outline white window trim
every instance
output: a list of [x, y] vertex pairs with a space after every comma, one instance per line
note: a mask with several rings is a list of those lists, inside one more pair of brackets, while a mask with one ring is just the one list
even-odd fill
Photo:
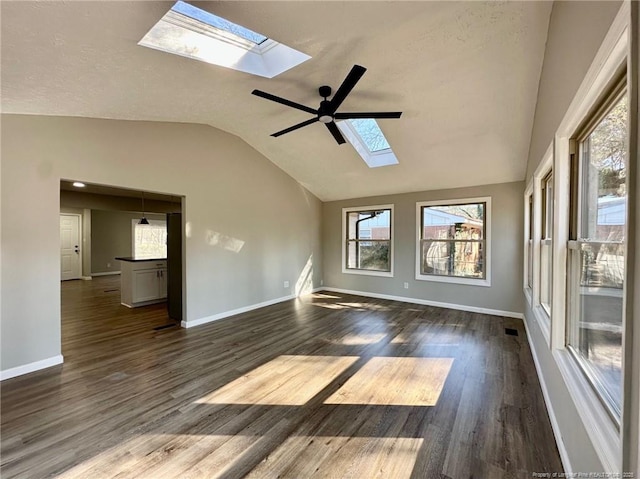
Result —
[[[604, 470], [610, 472], [621, 472], [622, 445], [621, 435], [625, 428], [624, 420], [629, 420], [629, 414], [625, 412], [626, 400], [630, 393], [623, 392], [623, 423], [619, 429], [565, 345], [567, 320], [566, 315], [567, 294], [566, 287], [567, 261], [567, 242], [569, 238], [569, 231], [570, 191], [569, 141], [604, 92], [612, 83], [621, 66], [628, 61], [630, 2], [623, 2], [583, 81], [558, 128], [555, 135], [554, 154], [556, 161], [554, 167], [554, 213], [553, 275], [551, 341], [554, 358]], [[623, 365], [623, 378], [628, 374]], [[628, 326], [625, 322], [625, 337]], [[623, 351], [623, 359], [627, 353]]]
[[[393, 204], [386, 204], [384, 205], [379, 205], [363, 206], [342, 208], [342, 213], [341, 217], [342, 229], [341, 239], [342, 245], [342, 273], [347, 274], [351, 274], [384, 277], [394, 277], [394, 233], [395, 235], [394, 221], [395, 217]], [[352, 212], [378, 210], [389, 209], [391, 213], [390, 224], [390, 271], [377, 271], [357, 269], [351, 269], [346, 267], [347, 231], [346, 217], [347, 213]]]
[[[542, 160], [536, 169], [533, 176], [534, 227], [533, 244], [534, 251], [533, 264], [533, 271], [532, 312], [543, 334], [547, 345], [551, 348], [551, 318], [553, 315], [553, 309], [551, 317], [541, 305], [541, 259], [542, 211], [542, 191], [543, 181], [550, 172], [553, 171], [554, 157], [554, 143], [552, 142], [547, 149]], [[552, 288], [555, 288], [556, 282], [555, 272], [557, 268], [555, 260], [555, 247], [552, 246], [553, 263], [552, 266]], [[554, 209], [553, 228], [555, 237], [555, 224], [558, 216], [557, 209]], [[555, 302], [554, 292], [552, 289], [552, 309]], [[556, 176], [554, 173], [554, 187], [556, 182]], [[556, 193], [554, 188], [554, 202]]]
[[[533, 234], [535, 230], [535, 202], [533, 196], [533, 180], [531, 180], [524, 192], [524, 233], [523, 250], [524, 254], [523, 263], [523, 291], [526, 299], [530, 307], [533, 308], [533, 291], [535, 282], [532, 276], [531, 287], [529, 285], [529, 263], [528, 259], [529, 249], [530, 247], [532, 251], [532, 256], [535, 249], [535, 235]], [[536, 264], [535, 257], [532, 258], [532, 274], [535, 270], [534, 264]], [[532, 207], [530, 211], [529, 198], [532, 197]], [[529, 246], [529, 236], [532, 240], [532, 244]], [[533, 225], [533, 231], [529, 230]]]
[[[433, 201], [416, 202], [416, 248], [415, 277], [416, 280], [448, 283], [489, 287], [491, 286], [491, 197], [481, 197], [454, 199], [445, 199]], [[470, 203], [486, 203], [485, 216], [485, 223], [484, 227], [485, 231], [485, 279], [464, 278], [447, 276], [427, 275], [421, 273], [420, 262], [421, 257], [420, 253], [421, 231], [421, 210], [423, 206], [443, 206], [463, 204]]]

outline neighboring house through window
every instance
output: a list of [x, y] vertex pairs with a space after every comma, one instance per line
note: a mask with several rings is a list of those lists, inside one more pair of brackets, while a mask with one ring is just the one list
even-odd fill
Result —
[[344, 240], [343, 253], [343, 272], [384, 276], [393, 276], [393, 252], [392, 245], [393, 205], [379, 205], [366, 207], [348, 208], [343, 209], [343, 236]]
[[468, 199], [422, 202], [417, 203], [417, 224], [418, 236], [416, 258], [416, 279], [481, 285], [490, 287], [489, 248], [489, 230], [491, 201], [490, 197]]

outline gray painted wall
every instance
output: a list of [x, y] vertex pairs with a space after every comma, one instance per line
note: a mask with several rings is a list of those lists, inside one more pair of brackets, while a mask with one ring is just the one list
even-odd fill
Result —
[[[523, 304], [521, 287], [523, 230], [522, 201], [525, 183], [516, 182], [467, 188], [431, 191], [329, 202], [323, 204], [323, 259], [324, 285], [338, 288], [421, 299], [510, 312], [523, 313]], [[491, 244], [492, 250], [492, 286], [486, 287], [415, 280], [416, 209], [416, 202], [423, 201], [492, 196]], [[342, 208], [394, 203], [394, 257], [395, 265], [393, 278], [342, 273]], [[409, 282], [409, 289], [404, 289], [403, 282]]]
[[[320, 225], [321, 203], [317, 198], [238, 137], [204, 125], [106, 120], [27, 115], [2, 115], [1, 236], [1, 269], [0, 366], [3, 371], [61, 355], [59, 228], [60, 198], [60, 179], [71, 178], [91, 183], [184, 196], [186, 322], [194, 321], [293, 294], [297, 280], [311, 262], [313, 286], [319, 286], [321, 275]], [[283, 288], [283, 281], [290, 281], [290, 288]]]
[[[541, 78], [527, 170], [528, 181], [540, 162], [595, 56], [620, 6], [620, 2], [555, 2], [553, 6]], [[570, 463], [574, 471], [602, 471], [602, 466], [590, 441], [556, 363], [532, 313], [527, 304], [525, 316], [531, 334], [530, 338], [539, 363]]]
[[568, 108], [609, 28], [621, 5], [619, 1], [590, 2], [572, 1], [556, 1], [553, 5], [550, 19], [548, 36], [539, 87], [534, 123], [532, 131], [526, 177], [528, 183], [554, 137], [556, 131]]
[[[132, 220], [140, 217], [140, 213], [134, 213], [115, 211], [92, 210], [91, 217], [91, 257], [92, 273], [115, 272], [120, 271], [120, 262], [113, 258], [119, 256], [132, 256]], [[167, 215], [147, 213], [145, 215], [148, 219], [165, 220]]]

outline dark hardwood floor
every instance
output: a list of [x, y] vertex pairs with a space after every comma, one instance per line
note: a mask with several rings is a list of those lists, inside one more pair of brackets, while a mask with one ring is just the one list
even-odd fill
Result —
[[[89, 281], [63, 282], [63, 365], [1, 383], [1, 478], [46, 478], [312, 478], [531, 478], [533, 472], [560, 472], [562, 468], [521, 320], [332, 293], [319, 293], [187, 330], [175, 326], [155, 330], [171, 323], [162, 304], [132, 310], [119, 305], [119, 277], [104, 277]], [[519, 336], [505, 335], [505, 328], [515, 328]]]

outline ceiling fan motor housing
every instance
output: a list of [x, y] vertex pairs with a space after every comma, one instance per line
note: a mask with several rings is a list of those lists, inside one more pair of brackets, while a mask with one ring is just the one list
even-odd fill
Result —
[[318, 118], [320, 122], [325, 123], [329, 123], [333, 121], [333, 113], [330, 100], [322, 100], [318, 109]]

